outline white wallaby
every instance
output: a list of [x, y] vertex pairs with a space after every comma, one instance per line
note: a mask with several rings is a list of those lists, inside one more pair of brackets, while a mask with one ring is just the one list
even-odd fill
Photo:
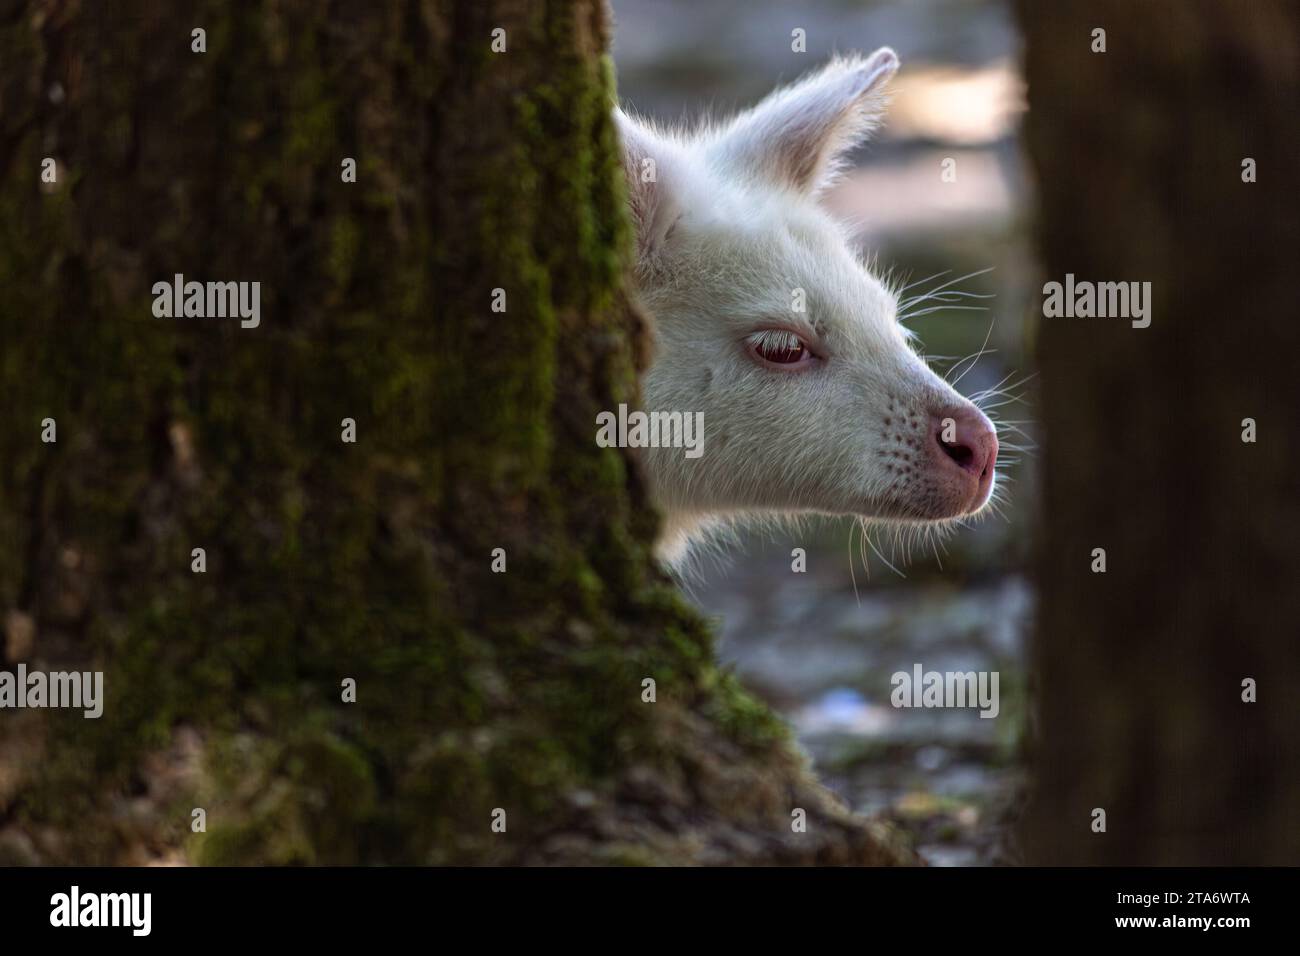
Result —
[[982, 510], [992, 494], [998, 441], [990, 419], [931, 370], [910, 346], [910, 333], [898, 322], [898, 298], [854, 255], [849, 230], [819, 205], [818, 198], [841, 169], [847, 152], [866, 137], [884, 112], [883, 88], [899, 66], [894, 52], [884, 47], [870, 56], [840, 58], [727, 123], [687, 133], [664, 131], [617, 110], [637, 239], [636, 291], [654, 326], [655, 353], [641, 386], [644, 410], [703, 414], [703, 453], [689, 458], [677, 447], [644, 448], [644, 460], [654, 497], [665, 518], [657, 551], [669, 563], [682, 559], [694, 537], [716, 524], [752, 515], [813, 513], [847, 515], [926, 525], [962, 518]]

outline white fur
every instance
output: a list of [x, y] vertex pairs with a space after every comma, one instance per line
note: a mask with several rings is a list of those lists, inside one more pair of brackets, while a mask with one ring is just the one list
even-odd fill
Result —
[[[970, 405], [925, 365], [909, 345], [909, 333], [897, 321], [897, 297], [857, 260], [847, 230], [816, 201], [853, 147], [880, 121], [883, 88], [899, 64], [891, 49], [867, 57], [842, 58], [727, 123], [687, 133], [664, 131], [615, 111], [623, 142], [637, 242], [637, 292], [655, 327], [655, 354], [642, 383], [646, 410], [703, 411], [705, 444], [702, 458], [687, 459], [678, 448], [646, 448], [643, 453], [654, 497], [665, 517], [658, 552], [668, 561], [680, 559], [692, 539], [712, 525], [745, 516], [823, 512], [921, 523], [958, 517], [924, 449], [933, 413]], [[756, 360], [745, 346], [750, 335], [771, 328], [791, 329], [817, 347], [818, 362], [802, 371], [775, 370]], [[794, 289], [804, 289], [806, 312], [792, 309]], [[654, 182], [644, 182], [648, 159], [653, 160]]]

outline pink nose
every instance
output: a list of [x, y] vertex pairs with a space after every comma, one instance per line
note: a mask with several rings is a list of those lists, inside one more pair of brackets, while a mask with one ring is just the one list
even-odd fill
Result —
[[974, 485], [973, 503], [982, 504], [992, 482], [999, 445], [994, 427], [984, 414], [972, 406], [949, 409], [931, 417], [931, 431], [939, 452], [937, 456], [942, 467], [956, 479], [955, 469], [961, 472], [961, 482]]

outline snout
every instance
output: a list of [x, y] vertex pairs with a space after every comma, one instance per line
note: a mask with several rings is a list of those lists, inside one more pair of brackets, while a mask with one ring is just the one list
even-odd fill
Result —
[[930, 433], [927, 449], [940, 491], [953, 515], [970, 513], [978, 510], [987, 502], [993, 486], [998, 446], [996, 431], [987, 417], [974, 406], [967, 405], [942, 410], [931, 414]]

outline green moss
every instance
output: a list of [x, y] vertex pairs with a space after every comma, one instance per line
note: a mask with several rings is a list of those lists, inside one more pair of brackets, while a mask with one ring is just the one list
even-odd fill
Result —
[[330, 253], [329, 258], [329, 271], [339, 292], [345, 291], [351, 279], [354, 264], [357, 260], [362, 241], [361, 233], [355, 221], [345, 218], [338, 218], [332, 224]]

